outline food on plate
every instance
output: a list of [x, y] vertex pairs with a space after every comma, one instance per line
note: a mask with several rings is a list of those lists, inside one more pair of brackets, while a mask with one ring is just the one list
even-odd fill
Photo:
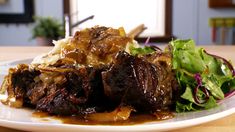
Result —
[[102, 121], [117, 121], [128, 120], [132, 114], [151, 114], [158, 119], [166, 119], [172, 117], [170, 112], [181, 112], [213, 108], [226, 98], [234, 95], [235, 81], [235, 72], [230, 62], [221, 57], [207, 53], [204, 49], [195, 47], [193, 40], [174, 40], [163, 50], [155, 46], [138, 44], [133, 38], [127, 36], [123, 28], [116, 29], [98, 26], [76, 32], [73, 37], [60, 40], [54, 42], [55, 45], [49, 53], [34, 58], [31, 64], [19, 64], [15, 67], [9, 69], [9, 73], [5, 77], [1, 87], [1, 93], [9, 96], [1, 103], [14, 107], [29, 107], [54, 115], [70, 116], [75, 115], [83, 118], [87, 120]]

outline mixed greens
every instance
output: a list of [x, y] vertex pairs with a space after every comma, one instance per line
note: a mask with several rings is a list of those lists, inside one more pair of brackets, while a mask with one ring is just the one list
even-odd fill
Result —
[[179, 85], [179, 91], [180, 97], [176, 103], [176, 111], [181, 112], [194, 110], [198, 110], [203, 108], [208, 109], [217, 106], [218, 102], [228, 96], [235, 88], [235, 83], [234, 70], [231, 64], [226, 60], [222, 58], [208, 53], [202, 48], [196, 48], [193, 40], [175, 40], [170, 43], [172, 47], [172, 51], [173, 59], [172, 58], [173, 68], [176, 73], [176, 77], [178, 81]]
[[[235, 72], [230, 62], [223, 58], [218, 56], [207, 53], [203, 48], [196, 48], [194, 41], [190, 39], [191, 40], [174, 40], [170, 42], [170, 50], [165, 50], [165, 52], [171, 52], [172, 56], [172, 67], [175, 73], [176, 78], [178, 82], [178, 91], [177, 89], [178, 96], [176, 99], [175, 107], [176, 112], [195, 111], [193, 110], [207, 109], [215, 107], [223, 100], [235, 94]], [[154, 52], [154, 48], [150, 46], [146, 46], [141, 48], [130, 47], [130, 53], [133, 55], [137, 55], [150, 54]]]

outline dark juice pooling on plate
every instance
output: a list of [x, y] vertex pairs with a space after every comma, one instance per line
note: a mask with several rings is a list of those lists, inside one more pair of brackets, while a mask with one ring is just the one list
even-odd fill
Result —
[[169, 112], [167, 112], [161, 113], [157, 115], [158, 117], [148, 114], [134, 114], [130, 116], [128, 120], [122, 121], [96, 121], [84, 119], [83, 117], [79, 116], [51, 116], [44, 112], [34, 112], [33, 115], [33, 117], [42, 118], [42, 120], [43, 121], [47, 121], [43, 119], [45, 117], [52, 117], [50, 118], [61, 120], [63, 123], [68, 124], [86, 125], [132, 125], [139, 124], [156, 121], [161, 121], [166, 119], [170, 119], [174, 117], [173, 113]]

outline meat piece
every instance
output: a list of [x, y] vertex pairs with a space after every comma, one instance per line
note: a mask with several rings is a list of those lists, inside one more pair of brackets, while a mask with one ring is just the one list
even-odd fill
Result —
[[[53, 85], [54, 83], [51, 84], [52, 87], [47, 86], [46, 90], [47, 89], [52, 91], [48, 92], [47, 92], [46, 96], [41, 99], [37, 102], [37, 107], [36, 107], [38, 110], [45, 111], [51, 114], [64, 115], [68, 115], [85, 114], [100, 111], [104, 111], [107, 105], [104, 101], [104, 95], [101, 74], [104, 68], [98, 68], [86, 67], [88, 68], [70, 69], [66, 69], [68, 70], [62, 69], [60, 74], [64, 75], [66, 81], [62, 84], [58, 85]], [[57, 70], [59, 69], [58, 67]]]
[[[1, 87], [1, 90], [7, 90], [8, 97], [7, 100], [3, 101], [4, 103], [9, 105], [13, 107], [22, 107], [25, 101], [26, 105], [29, 101], [30, 103], [28, 96], [26, 96], [27, 90], [28, 90], [35, 86], [34, 85], [33, 83], [34, 81], [34, 77], [40, 74], [40, 72], [36, 70], [30, 69], [28, 65], [24, 64], [20, 64], [15, 68], [11, 68], [9, 69], [9, 73], [6, 77], [5, 75], [4, 81]], [[12, 99], [16, 101], [13, 102], [11, 101]]]
[[67, 90], [65, 89], [60, 89], [53, 93], [41, 99], [37, 104], [37, 105], [36, 109], [47, 112], [50, 114], [65, 115], [67, 115], [78, 114], [80, 109], [79, 109], [80, 107], [79, 106], [74, 104], [70, 99], [69, 101], [69, 94]]
[[34, 85], [34, 87], [27, 90], [26, 93], [26, 97], [28, 97], [30, 102], [27, 102], [27, 104], [36, 105], [39, 100], [46, 95], [46, 87], [47, 89], [46, 85], [41, 82], [37, 83], [34, 84], [32, 83], [30, 84]]
[[114, 63], [109, 70], [102, 73], [104, 88], [105, 93], [111, 100], [117, 104], [121, 104], [123, 103], [134, 107], [138, 111], [153, 111], [165, 109], [169, 108], [172, 103], [171, 98], [172, 100], [172, 96], [171, 79], [173, 78], [167, 76], [172, 76], [172, 74], [168, 74], [165, 70], [165, 68], [160, 65], [153, 64], [144, 59], [132, 56], [125, 52], [119, 52]]

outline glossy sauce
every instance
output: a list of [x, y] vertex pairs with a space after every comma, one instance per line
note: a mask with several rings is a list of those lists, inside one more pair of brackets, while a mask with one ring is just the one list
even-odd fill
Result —
[[133, 39], [126, 36], [123, 29], [115, 29], [97, 26], [92, 28], [76, 32], [75, 34], [69, 43], [62, 48], [61, 53], [62, 58], [62, 62], [66, 64], [76, 63], [86, 65], [98, 66], [100, 65], [107, 64], [111, 63], [114, 56], [120, 51], [125, 50], [126, 46], [130, 41], [130, 44], [133, 40]]
[[44, 121], [46, 121], [42, 119], [46, 117], [52, 117], [50, 118], [61, 120], [63, 123], [68, 124], [86, 125], [133, 125], [145, 123], [150, 122], [160, 121], [170, 119], [174, 117], [174, 114], [170, 112], [168, 112], [158, 113], [157, 117], [153, 115], [147, 114], [132, 114], [128, 120], [122, 121], [113, 121], [103, 122], [97, 121], [87, 120], [80, 116], [51, 116], [44, 112], [34, 112], [33, 115], [33, 117], [40, 118]]

